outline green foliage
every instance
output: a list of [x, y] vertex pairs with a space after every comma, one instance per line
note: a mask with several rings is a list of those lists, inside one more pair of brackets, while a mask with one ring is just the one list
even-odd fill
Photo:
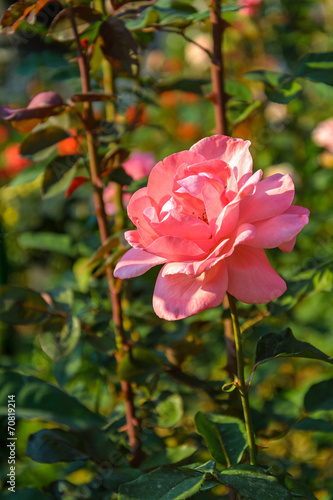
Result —
[[21, 147], [21, 155], [23, 156], [32, 157], [40, 151], [50, 147], [56, 144], [62, 140], [68, 138], [69, 134], [64, 130], [58, 127], [54, 126], [50, 126], [39, 130], [31, 134], [22, 142]]
[[149, 473], [139, 477], [139, 478], [120, 487], [119, 500], [140, 500], [144, 498], [151, 500], [160, 500], [164, 499], [173, 500], [183, 500], [189, 498], [200, 490], [200, 488], [206, 476], [197, 472], [184, 471], [166, 466], [157, 469]]
[[6, 323], [26, 325], [37, 323], [49, 318], [49, 309], [47, 304], [40, 295], [32, 290], [25, 288], [5, 285], [0, 287], [0, 320]]
[[208, 419], [203, 413], [199, 412], [195, 418], [196, 427], [199, 434], [202, 435], [206, 442], [209, 450], [212, 456], [218, 463], [230, 466], [239, 463], [247, 446], [246, 433], [244, 424], [236, 418], [219, 415], [210, 415]]
[[307, 342], [300, 341], [295, 338], [290, 328], [279, 334], [270, 333], [259, 339], [257, 346], [255, 360], [255, 366], [257, 366], [272, 359], [282, 357], [298, 357], [312, 359], [318, 359], [333, 364], [333, 359], [328, 356]]
[[8, 394], [14, 394], [16, 397], [16, 403], [17, 407], [16, 414], [18, 418], [36, 418], [60, 424], [64, 424], [73, 429], [86, 429], [92, 427], [98, 427], [105, 424], [105, 420], [101, 415], [94, 413], [85, 407], [72, 397], [55, 386], [37, 378], [9, 371], [0, 371], [1, 388], [0, 393], [0, 415], [7, 415]]

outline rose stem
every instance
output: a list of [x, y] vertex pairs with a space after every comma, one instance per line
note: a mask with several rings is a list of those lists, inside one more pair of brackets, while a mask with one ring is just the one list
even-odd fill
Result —
[[[95, 135], [95, 122], [91, 103], [87, 100], [84, 104], [84, 119], [90, 166], [91, 179], [94, 191], [94, 200], [99, 231], [102, 244], [104, 244], [109, 236], [109, 231], [103, 197], [103, 184], [99, 172], [99, 166], [97, 148], [97, 143]], [[130, 348], [124, 329], [123, 325], [120, 288], [113, 276], [111, 267], [107, 267], [106, 272], [112, 307], [112, 316], [115, 327], [116, 341], [118, 347], [118, 351], [116, 355], [118, 362], [124, 353], [129, 352]], [[126, 428], [133, 457], [133, 463], [138, 463], [141, 454], [140, 441], [137, 435], [135, 427], [135, 415], [134, 396], [131, 384], [125, 381], [121, 381], [121, 387], [125, 400], [126, 422]], [[71, 6], [69, 6], [69, 14], [77, 48], [77, 59], [81, 78], [82, 92], [86, 93], [90, 91], [90, 87], [89, 70], [86, 58], [82, 50], [78, 33], [74, 14]]]
[[[212, 0], [211, 5], [211, 18], [213, 41], [213, 54], [211, 66], [211, 75], [213, 90], [213, 99], [215, 111], [216, 127], [216, 134], [227, 135], [227, 129], [226, 110], [225, 105], [226, 101], [226, 97], [224, 89], [224, 65], [222, 48], [224, 25], [221, 15], [221, 0]], [[224, 331], [227, 353], [227, 361], [226, 368], [231, 378], [237, 369], [236, 364], [235, 345], [233, 335], [232, 321], [227, 317], [223, 322], [224, 326]], [[229, 304], [227, 294], [223, 302], [223, 307], [225, 311], [229, 309]]]
[[241, 398], [248, 441], [250, 454], [250, 464], [256, 466], [257, 464], [257, 457], [255, 439], [252, 421], [251, 412], [248, 395], [248, 387], [245, 380], [244, 371], [244, 361], [242, 349], [242, 340], [235, 298], [232, 295], [228, 294], [230, 308], [235, 340], [237, 363], [237, 376], [238, 378], [237, 383]]

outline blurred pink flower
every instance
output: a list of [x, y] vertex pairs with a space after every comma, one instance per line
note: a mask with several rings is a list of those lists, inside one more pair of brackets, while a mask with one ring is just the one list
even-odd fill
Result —
[[256, 14], [262, 1], [263, 0], [239, 0], [238, 4], [246, 7], [240, 10], [240, 13], [248, 16], [252, 16]]
[[293, 205], [294, 185], [290, 175], [276, 174], [261, 181], [262, 170], [252, 174], [252, 159], [249, 149], [249, 141], [216, 135], [201, 140], [188, 151], [183, 151], [169, 156], [155, 166], [150, 174], [147, 188], [143, 188], [134, 193], [128, 206], [128, 215], [138, 230], [125, 232], [125, 237], [132, 247], [119, 262], [115, 270], [115, 276], [123, 279], [141, 275], [155, 265], [164, 264], [158, 276], [154, 292], [153, 305], [157, 315], [168, 320], [185, 318], [206, 309], [219, 305], [227, 291], [241, 301], [248, 303], [266, 303], [280, 296], [286, 289], [286, 284], [270, 265], [263, 248], [279, 247], [282, 251], [290, 252], [294, 246], [297, 234], [308, 222], [309, 210]]
[[326, 149], [331, 153], [333, 153], [333, 117], [318, 124], [316, 128], [312, 131], [312, 139], [317, 145]]
[[[150, 152], [142, 152], [137, 150], [133, 152], [128, 160], [123, 163], [123, 167], [127, 174], [135, 181], [140, 179], [149, 175], [156, 162], [154, 154]], [[106, 213], [111, 216], [115, 214], [117, 210], [114, 200], [116, 192], [116, 185], [111, 181], [104, 190], [103, 197], [104, 200]], [[126, 208], [131, 197], [130, 193], [123, 193], [123, 203]]]

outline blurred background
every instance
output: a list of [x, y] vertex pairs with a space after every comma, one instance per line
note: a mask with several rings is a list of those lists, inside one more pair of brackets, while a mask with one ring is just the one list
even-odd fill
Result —
[[[270, 307], [240, 305], [243, 322], [269, 312], [268, 317], [247, 329], [244, 349], [251, 368], [256, 340], [265, 333], [290, 327], [297, 339], [311, 343], [329, 355], [333, 355], [332, 312], [333, 184], [333, 120], [333, 86], [301, 78], [292, 98], [269, 99], [263, 81], [246, 77], [246, 73], [261, 70], [292, 74], [301, 58], [307, 53], [333, 51], [333, 1], [244, 0], [245, 9], [225, 14], [224, 54], [229, 135], [250, 140], [255, 170], [261, 168], [266, 176], [278, 172], [291, 174], [296, 187], [295, 203], [311, 209], [310, 222], [298, 238], [296, 248], [291, 254], [269, 250], [269, 260], [290, 285], [286, 294]], [[26, 136], [3, 121], [0, 126], [0, 223], [1, 283], [28, 287], [39, 292], [57, 291], [83, 324], [92, 328], [93, 336], [82, 327], [81, 335], [65, 353], [50, 345], [48, 334], [39, 326], [10, 326], [0, 322], [0, 364], [55, 383], [90, 408], [104, 415], [113, 415], [117, 405], [114, 350], [108, 298], [103, 275], [92, 276], [95, 270], [87, 263], [100, 244], [90, 186], [85, 183], [70, 195], [62, 190], [44, 199], [41, 195], [42, 173], [50, 156], [49, 149], [30, 159], [20, 156], [20, 144]], [[186, 28], [186, 37], [160, 29], [154, 33], [132, 32], [140, 44], [140, 79], [136, 82], [121, 76], [115, 78], [117, 139], [130, 152], [123, 169], [133, 180], [123, 187], [125, 205], [130, 193], [143, 184], [154, 163], [168, 155], [188, 148], [203, 137], [214, 133], [214, 111], [210, 96], [211, 89], [209, 56], [197, 44], [209, 50], [212, 46], [209, 19]], [[333, 427], [331, 410], [318, 408], [311, 423], [307, 421], [302, 399], [312, 385], [329, 377], [332, 372], [328, 364], [313, 360], [285, 358], [260, 366], [253, 377], [251, 394], [260, 446], [261, 464], [279, 466], [306, 482], [320, 500], [333, 500]], [[211, 391], [228, 381], [222, 312], [218, 307], [181, 322], [169, 323], [159, 320], [153, 313], [151, 302], [157, 270], [152, 270], [145, 275], [125, 284], [125, 324], [135, 342], [154, 351], [187, 374], [210, 383]], [[40, 22], [33, 26], [26, 23], [15, 35], [1, 34], [0, 39], [0, 104], [23, 108], [37, 92], [52, 90], [67, 99], [81, 88], [78, 70], [70, 43], [62, 43], [46, 35], [48, 27], [61, 8], [55, 1], [40, 12]], [[199, 410], [212, 411], [217, 405], [202, 386], [195, 390], [164, 373], [157, 379], [154, 372], [143, 371], [138, 386], [138, 405], [143, 419], [162, 400], [176, 393], [180, 399], [173, 401], [174, 421], [169, 425], [148, 424], [144, 429], [146, 454], [156, 453], [164, 446], [177, 446], [186, 443], [198, 448], [201, 459], [210, 457], [193, 427], [193, 415]], [[28, 436], [46, 426], [42, 418], [18, 421], [17, 488], [47, 488], [51, 483], [64, 480], [77, 487], [92, 484], [97, 473], [96, 464], [74, 463], [40, 464], [25, 455]], [[53, 147], [57, 155], [75, 154], [85, 147], [82, 131], [75, 117], [61, 116], [50, 119], [70, 130], [72, 136]], [[111, 180], [106, 189], [107, 209], [110, 225], [114, 223], [114, 184]], [[223, 498], [227, 491], [221, 486], [196, 498]], [[92, 75], [93, 87], [99, 88], [101, 75], [97, 56]], [[68, 488], [61, 498], [83, 498], [81, 489], [72, 494]], [[103, 118], [104, 104], [99, 102], [94, 108], [97, 120]], [[207, 9], [206, 0], [195, 0], [192, 4], [199, 11]], [[0, 14], [12, 3], [1, 0]], [[5, 485], [6, 467], [0, 478]], [[6, 448], [0, 454], [6, 461]]]

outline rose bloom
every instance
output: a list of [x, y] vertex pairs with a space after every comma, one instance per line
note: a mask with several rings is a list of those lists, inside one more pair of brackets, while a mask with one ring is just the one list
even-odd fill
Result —
[[318, 124], [316, 128], [312, 131], [312, 139], [317, 145], [326, 149], [331, 153], [333, 153], [333, 117]]
[[[153, 153], [149, 152], [133, 151], [129, 159], [122, 165], [127, 174], [131, 176], [135, 181], [148, 176], [155, 164], [155, 157]], [[103, 196], [106, 214], [112, 216], [117, 212], [117, 207], [114, 201], [116, 190], [116, 185], [111, 181], [104, 190]], [[131, 195], [127, 193], [123, 193], [123, 205], [127, 206], [129, 202]]]
[[294, 185], [290, 175], [275, 174], [261, 181], [262, 170], [252, 173], [252, 159], [249, 149], [250, 142], [218, 135], [200, 140], [188, 151], [183, 151], [169, 156], [155, 166], [150, 174], [147, 187], [139, 190], [133, 195], [128, 206], [128, 215], [138, 229], [125, 232], [125, 237], [132, 247], [117, 264], [114, 275], [122, 279], [141, 275], [155, 265], [164, 264], [158, 276], [154, 290], [153, 305], [157, 315], [169, 321], [184, 318], [221, 304], [226, 291], [244, 303], [266, 303], [282, 295], [286, 289], [286, 284], [270, 265], [264, 249], [278, 247], [285, 252], [290, 252], [294, 247], [296, 236], [308, 222], [309, 210], [293, 205]]

